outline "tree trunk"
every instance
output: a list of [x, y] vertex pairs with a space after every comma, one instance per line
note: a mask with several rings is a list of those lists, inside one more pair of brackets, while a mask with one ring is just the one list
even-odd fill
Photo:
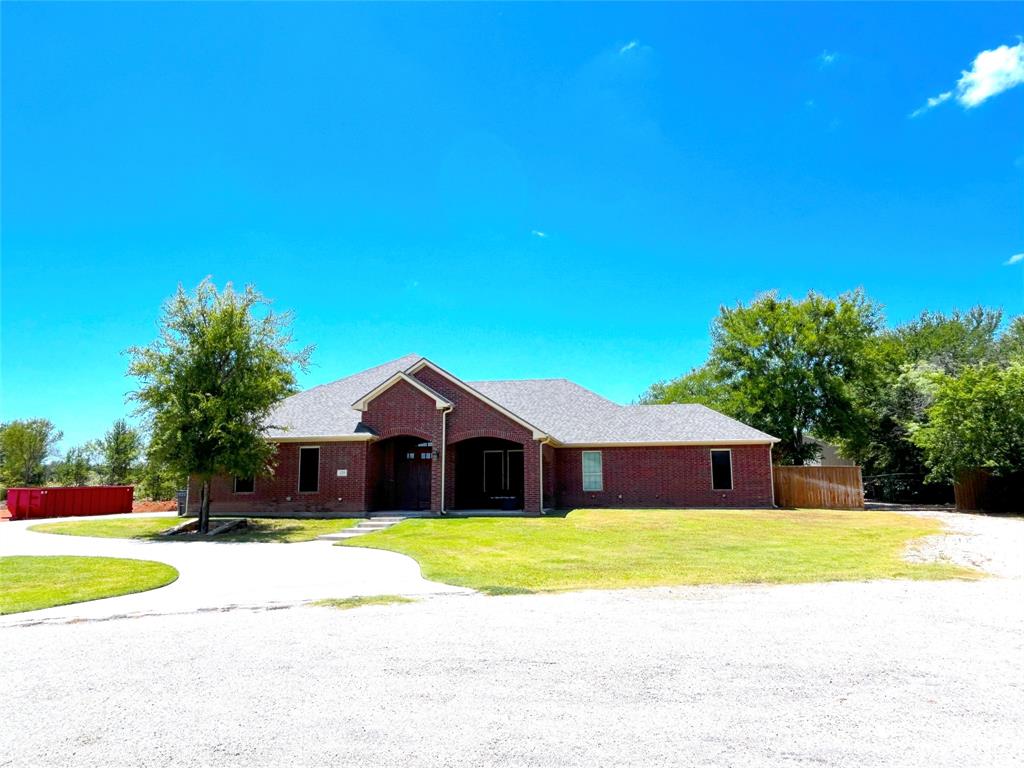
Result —
[[199, 533], [204, 535], [208, 533], [209, 529], [210, 479], [204, 476], [202, 483], [201, 492], [201, 499], [198, 525]]

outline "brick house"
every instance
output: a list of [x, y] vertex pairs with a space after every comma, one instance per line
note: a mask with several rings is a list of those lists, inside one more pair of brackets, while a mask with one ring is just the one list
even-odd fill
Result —
[[[289, 397], [273, 412], [267, 438], [277, 444], [277, 464], [273, 476], [250, 478], [215, 477], [211, 485], [212, 514], [327, 517], [360, 515], [373, 510], [414, 510], [437, 513], [487, 509], [522, 510], [530, 514], [553, 508], [594, 507], [765, 507], [773, 505], [771, 448], [777, 439], [698, 404], [620, 406], [565, 379], [464, 382], [423, 357], [410, 355]], [[190, 483], [190, 513], [198, 510], [198, 482]]]

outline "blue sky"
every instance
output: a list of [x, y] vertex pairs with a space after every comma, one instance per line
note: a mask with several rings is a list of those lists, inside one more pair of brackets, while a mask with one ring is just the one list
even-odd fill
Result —
[[1024, 24], [1017, 4], [650, 5], [2, 4], [2, 420], [45, 415], [65, 431], [65, 446], [96, 437], [127, 410], [124, 348], [151, 340], [161, 302], [182, 281], [251, 282], [296, 316], [296, 338], [318, 346], [306, 387], [415, 350], [468, 379], [565, 376], [621, 402], [704, 361], [716, 310], [771, 288], [797, 296], [813, 289], [832, 294], [862, 285], [896, 323], [925, 310], [984, 305], [1024, 312], [1024, 260], [1005, 264], [1023, 250], [1024, 94], [1014, 62]]

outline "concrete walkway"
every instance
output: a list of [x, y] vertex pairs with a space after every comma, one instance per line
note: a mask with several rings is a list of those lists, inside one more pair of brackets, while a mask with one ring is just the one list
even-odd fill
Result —
[[[424, 580], [417, 562], [403, 555], [379, 550], [337, 547], [327, 540], [285, 544], [255, 543], [157, 541], [69, 536], [28, 531], [30, 526], [49, 521], [32, 520], [0, 523], [0, 555], [76, 555], [117, 557], [153, 560], [170, 564], [181, 572], [177, 582], [152, 591], [1, 617], [0, 626], [32, 622], [106, 618], [293, 604], [308, 600], [382, 594], [419, 595], [470, 591]], [[174, 514], [145, 516], [168, 518], [170, 524], [175, 518]]]
[[392, 516], [380, 516], [362, 520], [354, 526], [334, 533], [324, 534], [317, 537], [318, 540], [335, 541], [341, 541], [390, 528], [408, 518], [408, 516], [394, 515]]

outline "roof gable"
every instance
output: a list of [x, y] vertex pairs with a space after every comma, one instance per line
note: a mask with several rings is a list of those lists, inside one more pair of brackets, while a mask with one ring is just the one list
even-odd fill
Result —
[[442, 410], [452, 407], [453, 403], [423, 383], [403, 371], [399, 371], [353, 402], [351, 406], [355, 411], [365, 412], [370, 402], [400, 382], [406, 382], [434, 401], [437, 409]]
[[478, 399], [482, 402], [518, 424], [531, 431], [533, 439], [543, 439], [549, 437], [547, 433], [525, 419], [521, 415], [490, 398], [485, 394], [466, 382], [456, 377], [425, 358], [424, 357], [408, 369], [408, 373], [414, 374], [426, 368], [449, 381]]
[[361, 423], [361, 413], [352, 408], [352, 403], [371, 389], [398, 372], [404, 370], [423, 357], [419, 355], [410, 354], [337, 380], [300, 392], [281, 401], [271, 412], [266, 433], [269, 438], [283, 441], [304, 439], [341, 440], [371, 439], [374, 434]]

